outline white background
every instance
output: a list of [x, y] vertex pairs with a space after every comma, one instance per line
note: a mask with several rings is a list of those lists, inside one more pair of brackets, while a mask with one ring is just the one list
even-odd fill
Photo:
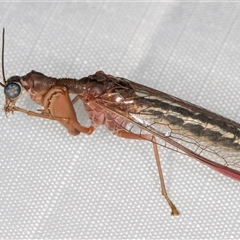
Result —
[[[202, 165], [191, 158], [160, 148], [166, 184], [169, 195], [182, 214], [178, 217], [170, 217], [170, 210], [160, 191], [158, 175], [151, 144], [147, 142], [119, 139], [102, 127], [98, 129], [90, 136], [80, 135], [75, 137], [68, 135], [67, 131], [57, 122], [26, 116], [20, 113], [15, 113], [7, 118], [1, 110], [0, 120], [0, 238], [170, 238], [174, 239], [201, 238], [235, 239], [240, 237], [240, 197], [240, 184]], [[240, 4], [236, 3], [89, 3], [0, 3], [0, 25], [6, 29], [5, 60], [5, 73], [7, 77], [14, 75], [24, 75], [33, 69], [49, 76], [79, 78], [92, 74], [99, 70], [152, 87], [200, 105], [239, 122], [240, 116], [239, 92], [240, 88]], [[39, 109], [25, 93], [18, 102], [18, 106], [34, 110]], [[82, 108], [78, 106], [78, 120], [85, 125], [90, 124]], [[4, 95], [1, 91], [0, 106], [4, 106]]]

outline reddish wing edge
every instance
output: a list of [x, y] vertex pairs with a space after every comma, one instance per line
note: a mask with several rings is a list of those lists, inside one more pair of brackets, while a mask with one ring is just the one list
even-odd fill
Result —
[[[205, 165], [219, 172], [224, 175], [236, 180], [240, 181], [240, 171], [233, 169], [215, 162], [208, 159], [200, 155], [199, 155], [185, 147], [169, 137], [167, 137], [162, 133], [158, 132], [158, 133], [154, 132], [137, 122], [129, 118], [128, 118], [114, 109], [104, 105], [105, 104], [97, 103], [100, 107], [107, 110], [107, 111], [119, 116], [129, 122], [137, 126], [141, 129], [143, 129], [147, 132], [159, 138], [175, 147], [180, 150], [182, 150], [177, 153], [187, 154], [186, 155], [191, 157], [195, 159]], [[137, 134], [135, 135], [141, 136], [141, 134]], [[159, 145], [164, 147], [164, 146], [157, 143]], [[129, 132], [126, 128], [125, 130]]]

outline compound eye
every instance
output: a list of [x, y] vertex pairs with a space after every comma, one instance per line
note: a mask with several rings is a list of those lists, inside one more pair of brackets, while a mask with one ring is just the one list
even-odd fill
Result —
[[4, 89], [4, 92], [7, 98], [11, 99], [15, 99], [19, 97], [21, 93], [21, 85], [18, 83], [15, 82], [11, 82], [7, 84]]

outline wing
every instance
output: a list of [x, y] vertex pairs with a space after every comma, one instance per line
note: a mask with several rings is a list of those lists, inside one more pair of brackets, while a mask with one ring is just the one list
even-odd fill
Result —
[[105, 109], [105, 114], [111, 115], [114, 120], [116, 115], [123, 120], [116, 123], [128, 131], [140, 136], [145, 133], [152, 134], [158, 138], [157, 144], [185, 154], [192, 157], [222, 173], [235, 179], [240, 180], [240, 124], [210, 111], [170, 95], [136, 83], [123, 78], [117, 78], [116, 84], [123, 87], [118, 93], [130, 90], [131, 93], [127, 98], [125, 93], [122, 102], [111, 102], [102, 100], [98, 103], [101, 108]]

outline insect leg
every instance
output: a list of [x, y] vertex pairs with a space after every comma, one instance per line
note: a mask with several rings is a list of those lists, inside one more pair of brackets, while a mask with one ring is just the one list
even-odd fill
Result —
[[153, 136], [153, 140], [155, 140], [151, 143], [153, 143], [154, 152], [157, 165], [158, 169], [159, 176], [162, 190], [163, 197], [164, 196], [172, 210], [171, 214], [173, 215], [177, 215], [181, 214], [179, 212], [168, 196], [167, 193], [164, 180], [162, 169], [161, 165], [160, 158], [156, 142], [155, 136]]
[[61, 117], [57, 117], [44, 112], [40, 113], [32, 111], [29, 111], [16, 106], [12, 109], [15, 111], [18, 111], [26, 114], [30, 116], [32, 116], [44, 118], [51, 120], [53, 120], [61, 122], [68, 124], [72, 126], [79, 131], [79, 133], [81, 132], [89, 135], [90, 134], [96, 129], [92, 126], [88, 127], [85, 127], [81, 125], [76, 121], [74, 119]]
[[75, 96], [72, 101], [73, 106], [79, 99], [79, 96]]
[[149, 134], [147, 134], [141, 135], [141, 137], [132, 133], [124, 131], [125, 130], [121, 130], [117, 132], [117, 136], [125, 138], [132, 139], [145, 140], [143, 139], [149, 140], [152, 142], [155, 156], [156, 161], [158, 169], [159, 176], [162, 190], [162, 195], [164, 196], [168, 203], [171, 209], [172, 210], [171, 215], [175, 215], [175, 216], [180, 214], [179, 212], [173, 203], [168, 196], [165, 185], [163, 174], [160, 161], [160, 158], [156, 142], [156, 137]]

